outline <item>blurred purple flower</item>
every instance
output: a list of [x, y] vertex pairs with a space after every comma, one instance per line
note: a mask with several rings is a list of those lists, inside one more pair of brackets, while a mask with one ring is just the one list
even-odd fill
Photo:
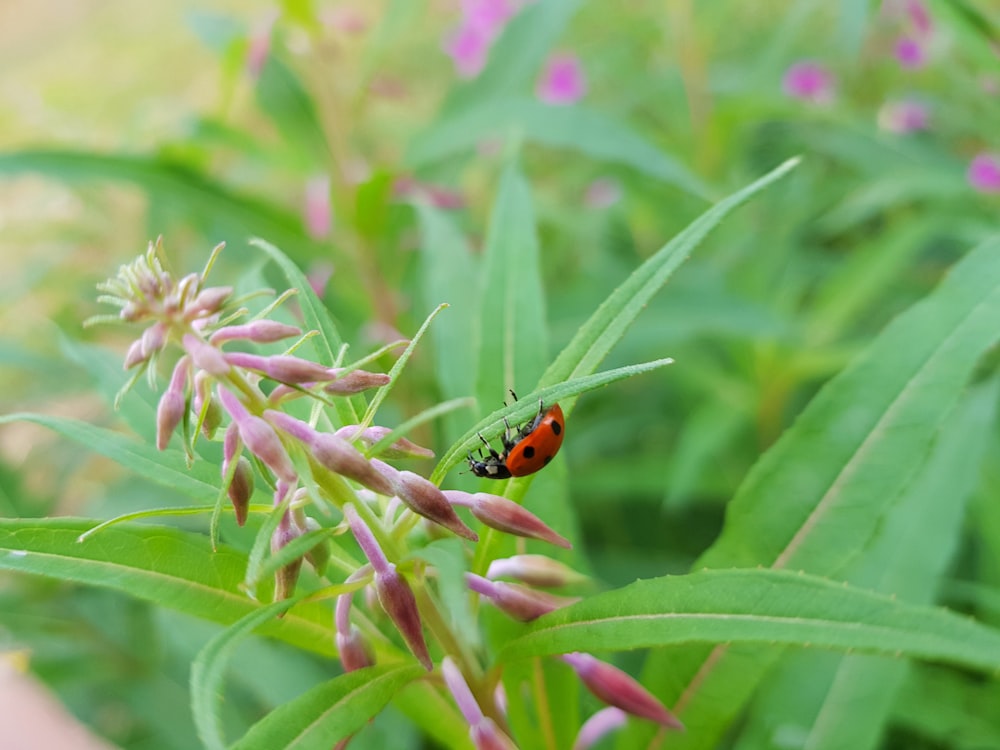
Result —
[[882, 130], [893, 133], [904, 134], [928, 129], [929, 123], [929, 112], [927, 106], [921, 102], [913, 100], [888, 101], [880, 108], [877, 118], [878, 125]]
[[581, 63], [577, 56], [563, 53], [551, 56], [546, 63], [537, 87], [537, 94], [540, 100], [551, 105], [565, 105], [572, 104], [578, 101], [586, 94], [587, 84]]
[[308, 180], [305, 187], [304, 204], [304, 216], [307, 232], [312, 239], [323, 239], [329, 235], [332, 227], [332, 215], [330, 199], [331, 182], [329, 175], [318, 175]]
[[586, 207], [592, 209], [601, 209], [610, 207], [622, 199], [622, 189], [620, 183], [612, 178], [603, 177], [596, 179], [589, 184], [586, 190], [583, 202]]
[[268, 57], [271, 44], [273, 26], [279, 15], [277, 11], [271, 11], [268, 15], [254, 26], [249, 36], [246, 63], [247, 70], [253, 79], [259, 78]]
[[929, 12], [925, 4], [920, 0], [905, 0], [905, 11], [916, 31], [923, 35], [928, 35], [932, 32], [933, 28]]
[[466, 78], [475, 77], [485, 65], [489, 48], [518, 8], [514, 0], [462, 0], [461, 7], [462, 19], [458, 27], [446, 39], [444, 43], [445, 52], [451, 57], [460, 76]]
[[335, 269], [334, 265], [330, 262], [326, 260], [319, 260], [312, 263], [307, 273], [307, 279], [312, 289], [317, 296], [322, 298], [325, 295], [327, 287], [334, 273]]
[[823, 66], [813, 61], [804, 60], [795, 63], [789, 67], [783, 78], [782, 86], [785, 94], [793, 98], [818, 104], [828, 103], [833, 101], [835, 80], [832, 74]]
[[904, 36], [897, 40], [894, 50], [894, 54], [902, 67], [907, 69], [914, 70], [923, 67], [926, 61], [926, 55], [922, 44], [917, 39]]
[[980, 153], [973, 158], [967, 171], [967, 180], [974, 189], [983, 193], [1000, 193], [1000, 158], [995, 155], [986, 153]]

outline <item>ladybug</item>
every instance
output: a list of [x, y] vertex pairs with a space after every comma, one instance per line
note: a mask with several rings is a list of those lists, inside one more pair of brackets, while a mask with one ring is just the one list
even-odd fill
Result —
[[502, 437], [503, 452], [499, 453], [480, 435], [488, 455], [484, 455], [483, 449], [479, 450], [478, 458], [469, 453], [468, 462], [472, 473], [480, 477], [495, 479], [505, 479], [533, 474], [549, 463], [559, 450], [564, 439], [565, 423], [563, 412], [557, 403], [546, 411], [540, 399], [538, 413], [533, 419], [514, 431], [504, 419], [506, 428]]

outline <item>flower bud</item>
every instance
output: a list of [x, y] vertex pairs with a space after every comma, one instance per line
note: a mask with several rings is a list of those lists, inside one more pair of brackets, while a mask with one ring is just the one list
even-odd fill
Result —
[[[371, 426], [358, 433], [358, 425], [348, 425], [337, 430], [334, 434], [348, 441], [352, 441], [356, 438], [368, 449], [391, 432], [390, 428], [382, 426]], [[404, 438], [398, 438], [378, 455], [389, 458], [433, 458], [435, 454], [432, 450], [420, 446]]]
[[470, 589], [490, 599], [496, 607], [514, 619], [524, 622], [529, 622], [545, 614], [579, 601], [577, 597], [562, 597], [515, 584], [495, 582], [471, 573], [466, 573], [466, 580]]
[[177, 363], [173, 371], [169, 385], [159, 401], [157, 412], [157, 447], [160, 451], [165, 450], [174, 431], [184, 416], [187, 406], [185, 392], [187, 381], [190, 359], [184, 355]]
[[478, 535], [461, 521], [443, 492], [433, 483], [417, 474], [407, 471], [398, 472], [377, 459], [372, 459], [371, 464], [380, 472], [389, 479], [393, 486], [394, 493], [413, 511], [447, 528], [456, 534], [472, 541], [478, 541]]
[[470, 737], [476, 750], [518, 750], [517, 746], [505, 733], [500, 730], [492, 719], [484, 716], [479, 722], [470, 728]]
[[165, 325], [161, 322], [157, 322], [144, 330], [140, 340], [143, 358], [147, 359], [154, 353], [161, 350], [165, 346], [167, 329]]
[[601, 700], [630, 714], [651, 720], [666, 727], [683, 730], [683, 724], [640, 684], [625, 672], [586, 653], [575, 652], [566, 654], [560, 658], [572, 667], [588, 690]]
[[233, 506], [237, 523], [241, 527], [245, 524], [248, 514], [249, 503], [253, 493], [254, 485], [253, 471], [250, 463], [245, 456], [240, 456], [231, 481], [227, 489], [227, 494], [231, 501]]
[[[312, 547], [305, 555], [307, 560], [319, 576], [323, 576], [331, 558], [330, 542], [329, 538], [323, 538]], [[321, 530], [323, 527], [313, 517], [305, 517], [303, 527], [306, 532]]]
[[271, 343], [302, 334], [301, 330], [294, 326], [267, 319], [263, 319], [240, 325], [225, 326], [215, 331], [209, 340], [212, 345], [219, 345], [230, 340], [247, 340], [257, 343]]
[[349, 631], [345, 634], [338, 631], [335, 638], [338, 654], [345, 672], [349, 672], [374, 665], [375, 659], [370, 645], [356, 626], [351, 625]]
[[611, 732], [624, 726], [627, 716], [620, 708], [609, 706], [593, 714], [581, 727], [573, 746], [573, 750], [588, 750]]
[[329, 369], [312, 361], [289, 355], [262, 356], [241, 352], [231, 352], [224, 355], [225, 359], [230, 365], [259, 372], [271, 379], [279, 382], [298, 384], [329, 380], [333, 377]]
[[350, 443], [329, 433], [320, 433], [304, 422], [277, 410], [266, 410], [263, 415], [278, 428], [306, 444], [316, 462], [333, 472], [354, 480], [374, 491], [387, 496], [394, 495], [393, 485]]
[[127, 351], [123, 364], [125, 370], [128, 370], [144, 362], [148, 361], [149, 357], [144, 351], [143, 342], [142, 338], [136, 340], [132, 343]]
[[420, 617], [415, 597], [407, 582], [397, 571], [395, 565], [390, 563], [387, 570], [375, 575], [375, 586], [379, 601], [387, 614], [391, 618], [413, 654], [428, 671], [434, 668], [424, 639]]
[[503, 576], [513, 578], [524, 584], [541, 587], [560, 587], [585, 581], [586, 577], [573, 570], [568, 566], [544, 555], [526, 554], [495, 560], [490, 564], [487, 574], [488, 578], [495, 579]]
[[264, 419], [250, 414], [238, 399], [225, 388], [219, 387], [218, 394], [223, 406], [232, 416], [238, 427], [240, 437], [247, 448], [265, 463], [275, 474], [280, 479], [288, 483], [296, 483], [297, 473], [288, 454], [275, 431]]
[[517, 750], [516, 745], [498, 728], [493, 720], [483, 714], [464, 677], [451, 657], [445, 657], [442, 662], [441, 669], [445, 682], [466, 722], [470, 725], [469, 735], [476, 750]]
[[194, 300], [187, 305], [185, 312], [188, 317], [211, 315], [220, 311], [224, 305], [225, 301], [232, 295], [233, 291], [232, 287], [209, 287], [201, 291]]
[[[302, 564], [302, 558], [299, 557], [278, 569], [275, 574], [275, 601], [286, 599], [293, 595]], [[285, 511], [280, 522], [271, 537], [271, 550], [274, 555], [286, 545], [304, 533], [295, 524], [289, 512]], [[283, 482], [279, 482], [276, 494], [276, 505], [279, 504], [278, 495], [284, 496], [287, 489], [282, 487]]]
[[369, 389], [383, 386], [389, 383], [391, 379], [389, 375], [384, 373], [374, 373], [361, 370], [355, 370], [347, 372], [341, 376], [339, 373], [343, 372], [345, 368], [335, 368], [328, 371], [336, 379], [324, 386], [323, 390], [328, 393], [336, 395], [349, 395], [365, 391]]
[[571, 543], [548, 526], [539, 518], [518, 504], [506, 498], [486, 493], [469, 493], [447, 489], [444, 493], [450, 503], [467, 507], [476, 518], [489, 527], [518, 536], [537, 539], [568, 549], [572, 547]]
[[184, 348], [191, 356], [195, 366], [215, 376], [224, 376], [229, 373], [230, 367], [221, 351], [207, 343], [193, 334], [187, 333], [182, 338], [182, 344]]

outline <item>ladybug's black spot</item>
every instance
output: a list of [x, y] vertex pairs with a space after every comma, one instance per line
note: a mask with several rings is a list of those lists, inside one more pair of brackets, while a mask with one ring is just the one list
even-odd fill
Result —
[[525, 446], [523, 453], [524, 457], [528, 459], [532, 459], [535, 453], [535, 449], [530, 446]]
[[557, 421], [553, 421], [551, 424], [551, 428], [553, 432], [557, 436], [561, 434], [562, 430], [562, 425]]

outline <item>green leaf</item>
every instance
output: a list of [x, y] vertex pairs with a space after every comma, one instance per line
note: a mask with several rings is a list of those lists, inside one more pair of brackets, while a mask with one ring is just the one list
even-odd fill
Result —
[[253, 726], [242, 739], [231, 746], [233, 750], [269, 750], [275, 748], [290, 750], [326, 750], [359, 730], [374, 716], [403, 688], [427, 672], [420, 666], [386, 665], [366, 668], [343, 675], [313, 688], [295, 700], [279, 707]]
[[706, 570], [686, 575], [640, 581], [615, 591], [597, 595], [539, 619], [526, 634], [506, 644], [500, 656], [511, 659], [583, 651], [625, 650], [694, 642], [788, 644], [870, 652], [942, 661], [988, 672], [1000, 671], [1000, 632], [943, 609], [906, 604], [890, 597], [809, 575], [766, 569]]
[[539, 249], [530, 187], [513, 159], [504, 170], [491, 214], [485, 249], [478, 319], [479, 356], [476, 391], [481, 406], [505, 400], [508, 390], [536, 382], [547, 360], [548, 337], [544, 306], [544, 292], [540, 276]]
[[325, 162], [330, 156], [323, 128], [312, 100], [294, 71], [272, 54], [268, 56], [255, 87], [258, 102], [277, 127], [290, 149], [300, 154], [304, 164], [314, 165], [316, 161]]
[[220, 478], [216, 467], [203, 462], [196, 462], [188, 469], [185, 455], [181, 450], [171, 449], [159, 451], [153, 446], [122, 434], [81, 421], [45, 415], [25, 413], [16, 413], [0, 417], [0, 424], [17, 421], [31, 422], [48, 428], [120, 464], [140, 476], [156, 483], [170, 488], [198, 502], [214, 504], [219, 493]]
[[789, 172], [798, 162], [798, 158], [787, 161], [750, 185], [724, 199], [707, 211], [641, 265], [610, 295], [584, 324], [542, 377], [539, 388], [593, 372], [658, 290], [663, 286], [676, 269], [705, 237], [727, 214], [757, 193]]
[[[822, 389], [794, 424], [756, 464], [730, 504], [721, 536], [696, 565], [719, 568], [763, 565], [804, 570], [820, 575], [835, 575], [850, 563], [884, 522], [898, 494], [906, 488], [924, 462], [935, 436], [961, 393], [979, 359], [1000, 337], [1000, 239], [981, 244], [957, 265], [934, 293], [895, 320], [857, 361]], [[678, 743], [678, 747], [710, 747], [747, 700], [776, 655], [737, 647], [717, 653], [668, 650], [650, 656], [646, 669], [646, 682], [665, 700], [681, 700], [682, 717], [690, 731]]]
[[205, 645], [191, 664], [191, 709], [200, 740], [208, 750], [222, 750], [226, 747], [219, 712], [224, 672], [227, 662], [238, 645], [258, 627], [286, 611], [294, 602], [289, 599], [265, 607], [244, 617], [214, 637]]
[[[277, 247], [264, 239], [253, 238], [248, 243], [263, 252], [278, 266], [288, 282], [290, 288], [297, 290], [297, 301], [301, 309], [304, 322], [307, 329], [319, 331], [319, 335], [310, 339], [315, 355], [316, 361], [328, 367], [334, 366], [343, 342], [329, 311], [313, 290], [306, 277], [293, 261]], [[359, 420], [359, 409], [354, 399], [346, 398], [334, 399], [338, 415], [343, 424], [356, 424]]]
[[504, 428], [505, 417], [511, 424], [522, 422], [537, 414], [539, 401], [545, 404], [554, 404], [588, 391], [671, 364], [674, 360], [667, 358], [637, 365], [631, 365], [567, 381], [522, 395], [518, 401], [492, 413], [468, 430], [442, 457], [431, 476], [431, 481], [439, 483], [450, 468], [464, 460], [467, 453], [480, 444], [479, 434], [488, 440], [497, 436]]
[[241, 237], [256, 234], [288, 247], [307, 248], [314, 244], [304, 233], [300, 217], [255, 197], [237, 193], [183, 164], [153, 157], [105, 154], [54, 149], [27, 149], [0, 154], [0, 175], [32, 172], [68, 182], [107, 180], [130, 182], [145, 190], [154, 206], [168, 206], [189, 222], [198, 217], [216, 233]]
[[[118, 590], [138, 599], [228, 625], [248, 614], [259, 610], [261, 606], [239, 591], [246, 565], [246, 555], [221, 545], [213, 554], [207, 536], [183, 532], [166, 527], [121, 524], [108, 528], [81, 544], [76, 540], [96, 522], [78, 519], [55, 518], [32, 520], [0, 520], [0, 569], [36, 574], [58, 579]], [[281, 619], [267, 622], [260, 632], [307, 650], [329, 656], [335, 655], [330, 629], [330, 609], [306, 602]]]
[[406, 161], [412, 169], [418, 169], [451, 156], [471, 150], [479, 143], [491, 137], [519, 136], [530, 142], [557, 148], [569, 149], [596, 160], [625, 166], [679, 188], [695, 196], [707, 198], [713, 191], [680, 162], [647, 140], [624, 123], [581, 105], [556, 107], [529, 98], [503, 98], [486, 101], [471, 108], [449, 114], [411, 142]]

